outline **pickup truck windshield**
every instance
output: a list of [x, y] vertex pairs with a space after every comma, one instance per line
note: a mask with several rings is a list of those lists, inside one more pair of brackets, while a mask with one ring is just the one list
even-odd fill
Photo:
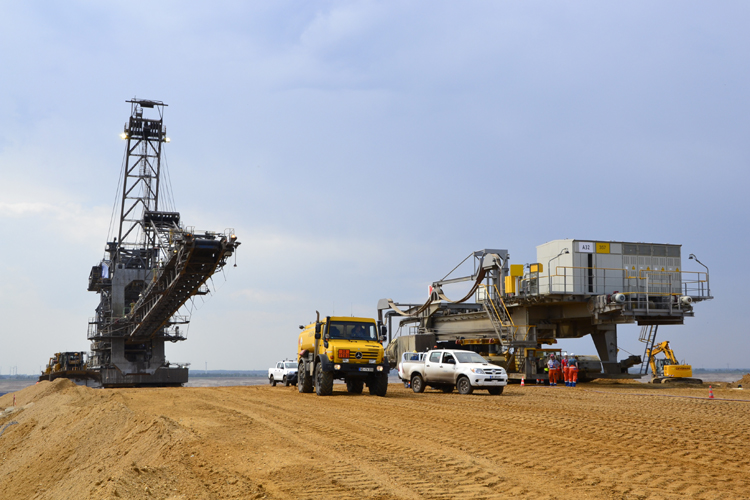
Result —
[[298, 367], [297, 363], [285, 363], [285, 367], [288, 369], [296, 368]]
[[459, 363], [487, 363], [487, 361], [480, 355], [474, 352], [467, 351], [463, 352], [455, 352], [454, 350], [454, 354]]
[[329, 334], [331, 339], [369, 340], [376, 341], [377, 337], [376, 327], [373, 323], [350, 322], [342, 322], [336, 321], [330, 323]]

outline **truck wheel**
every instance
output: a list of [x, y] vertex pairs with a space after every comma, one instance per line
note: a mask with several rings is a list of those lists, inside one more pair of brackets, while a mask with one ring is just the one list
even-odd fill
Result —
[[276, 382], [272, 374], [269, 378], [269, 380], [270, 384], [274, 387], [276, 386]]
[[369, 384], [369, 393], [372, 395], [383, 397], [386, 395], [388, 386], [388, 377], [386, 373], [379, 374], [381, 375], [376, 375], [373, 379]]
[[301, 393], [310, 393], [313, 391], [312, 382], [311, 378], [307, 371], [307, 362], [301, 362], [298, 366], [298, 391]]
[[289, 382], [285, 374], [282, 379], [283, 384], [285, 387], [289, 386]]
[[442, 392], [445, 393], [452, 393], [454, 388], [453, 385], [445, 385], [441, 387]]
[[465, 395], [471, 394], [473, 391], [473, 387], [472, 387], [469, 379], [465, 376], [461, 376], [458, 380], [456, 385], [460, 394]]
[[322, 363], [319, 363], [315, 369], [315, 388], [317, 395], [321, 396], [328, 395], [332, 394], [333, 386], [333, 372], [327, 372], [323, 371]]
[[502, 387], [491, 387], [493, 388], [489, 388], [488, 391], [490, 395], [498, 395], [502, 394], [504, 388]]
[[424, 383], [422, 377], [418, 374], [414, 374], [411, 379], [411, 383], [412, 389], [414, 393], [423, 393], [425, 389]]
[[346, 379], [347, 392], [354, 394], [360, 394], [363, 392], [364, 384], [364, 380], [350, 379]]

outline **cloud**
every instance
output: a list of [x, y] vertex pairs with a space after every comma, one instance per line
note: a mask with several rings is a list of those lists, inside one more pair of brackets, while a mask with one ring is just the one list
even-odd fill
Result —
[[41, 230], [48, 238], [53, 236], [56, 241], [74, 242], [78, 244], [95, 240], [103, 241], [106, 237], [106, 230], [110, 222], [109, 209], [102, 207], [87, 207], [79, 203], [65, 202], [52, 203], [37, 201], [27, 202], [0, 202], [0, 226], [11, 223], [20, 223], [29, 228], [33, 228], [36, 234]]
[[[1, 366], [13, 355], [33, 368], [50, 356], [49, 347], [85, 342], [85, 321], [98, 301], [86, 288], [86, 276], [103, 251], [124, 145], [116, 137], [131, 108], [122, 101], [134, 96], [165, 100], [170, 134], [169, 164], [177, 207], [186, 223], [212, 230], [234, 225], [239, 237], [238, 268], [230, 267], [210, 285], [212, 295], [199, 298], [193, 326], [197, 337], [180, 346], [182, 360], [205, 358], [217, 368], [228, 358], [214, 338], [218, 331], [235, 349], [234, 368], [262, 368], [293, 344], [297, 322], [309, 321], [315, 309], [372, 315], [378, 298], [421, 301], [427, 284], [441, 277], [471, 251], [487, 247], [509, 248], [515, 264], [533, 261], [537, 243], [567, 237], [682, 243], [711, 266], [719, 300], [697, 307], [696, 317], [679, 330], [711, 330], [714, 343], [746, 347], [739, 311], [748, 271], [734, 269], [747, 243], [747, 186], [748, 87], [748, 7], [729, 3], [718, 7], [684, 2], [579, 3], [300, 1], [255, 3], [224, 1], [186, 6], [179, 2], [110, 4], [86, 0], [75, 2], [1, 2], [0, 89], [5, 99], [0, 118], [0, 271], [7, 281], [0, 289], [3, 331], [24, 331], [24, 341], [0, 352]], [[703, 356], [698, 341], [674, 346], [690, 360]], [[42, 312], [56, 320], [65, 314], [64, 333], [42, 321], [28, 321]], [[719, 352], [705, 354], [707, 365], [723, 357]], [[133, 63], [135, 53], [155, 54]]]
[[32, 202], [8, 203], [0, 202], [0, 217], [23, 217], [33, 215], [37, 215], [45, 212], [51, 215], [61, 213], [61, 208], [48, 203]]
[[233, 292], [232, 297], [237, 298], [254, 303], [263, 304], [271, 304], [273, 303], [280, 304], [293, 302], [299, 300], [300, 296], [296, 294], [287, 292], [276, 292], [263, 289], [255, 289], [245, 288]]

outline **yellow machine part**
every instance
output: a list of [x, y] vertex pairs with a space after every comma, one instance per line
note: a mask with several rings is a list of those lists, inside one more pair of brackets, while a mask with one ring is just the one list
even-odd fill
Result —
[[456, 341], [456, 345], [475, 345], [496, 344], [500, 341], [496, 338], [482, 338], [480, 339], [461, 339], [460, 342]]
[[692, 369], [691, 365], [665, 365], [663, 368], [665, 378], [666, 377], [672, 377], [677, 378], [692, 377]]

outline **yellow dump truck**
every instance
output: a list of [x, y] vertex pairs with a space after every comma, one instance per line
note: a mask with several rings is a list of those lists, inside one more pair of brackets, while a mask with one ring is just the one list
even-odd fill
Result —
[[318, 312], [316, 321], [306, 326], [300, 326], [301, 331], [298, 342], [298, 390], [302, 393], [310, 393], [314, 390], [319, 395], [330, 395], [333, 390], [333, 379], [345, 380], [348, 393], [360, 394], [366, 384], [371, 395], [386, 396], [388, 382], [389, 364], [382, 345], [386, 332], [385, 327], [370, 318], [340, 317], [327, 317], [322, 321]]

